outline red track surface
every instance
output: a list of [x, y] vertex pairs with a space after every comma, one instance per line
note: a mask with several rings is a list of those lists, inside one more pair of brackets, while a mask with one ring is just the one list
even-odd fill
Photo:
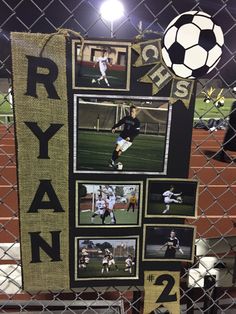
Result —
[[[188, 220], [188, 223], [193, 224], [197, 226], [198, 236], [207, 237], [218, 237], [222, 235], [236, 235], [236, 230], [234, 223], [236, 224], [236, 170], [235, 163], [228, 164], [209, 159], [204, 153], [205, 149], [216, 152], [220, 147], [224, 135], [224, 131], [215, 132], [211, 134], [204, 130], [193, 130], [192, 150], [189, 177], [198, 179], [200, 183], [199, 204], [198, 213], [199, 217], [195, 220]], [[14, 127], [8, 129], [1, 125], [0, 130], [0, 223], [3, 227], [0, 230], [0, 238], [1, 242], [15, 242], [19, 235], [18, 210], [16, 183], [15, 143], [14, 140]]]

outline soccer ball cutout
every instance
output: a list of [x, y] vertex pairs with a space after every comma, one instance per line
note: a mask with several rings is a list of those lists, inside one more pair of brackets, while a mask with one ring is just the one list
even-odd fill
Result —
[[220, 26], [216, 24], [208, 14], [200, 11], [190, 11], [182, 14], [173, 19], [165, 31], [162, 42], [162, 57], [168, 68], [170, 68], [175, 75], [184, 78], [198, 78], [210, 72], [217, 64], [220, 60], [222, 53], [222, 47], [224, 43], [224, 39], [222, 30]]

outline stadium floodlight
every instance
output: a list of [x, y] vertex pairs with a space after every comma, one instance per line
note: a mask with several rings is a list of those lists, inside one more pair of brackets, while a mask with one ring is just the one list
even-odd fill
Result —
[[120, 18], [124, 15], [124, 9], [123, 5], [120, 1], [116, 0], [106, 0], [101, 6], [100, 11], [101, 17], [105, 20], [112, 22]]
[[113, 37], [113, 23], [114, 21], [119, 19], [120, 18], [124, 15], [124, 9], [123, 5], [120, 1], [116, 0], [107, 0], [101, 5], [100, 12], [102, 19], [103, 19], [110, 22], [111, 24], [111, 37]]

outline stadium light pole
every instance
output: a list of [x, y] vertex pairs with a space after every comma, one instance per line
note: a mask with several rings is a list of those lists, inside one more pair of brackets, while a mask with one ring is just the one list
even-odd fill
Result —
[[113, 27], [114, 25], [114, 21], [119, 19], [120, 18], [124, 15], [124, 8], [122, 3], [118, 0], [107, 0], [101, 5], [100, 12], [102, 19], [103, 19], [110, 22], [111, 36], [112, 39], [114, 36], [114, 31]]

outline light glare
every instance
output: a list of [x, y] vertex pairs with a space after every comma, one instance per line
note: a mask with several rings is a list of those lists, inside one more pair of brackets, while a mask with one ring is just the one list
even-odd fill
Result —
[[112, 22], [120, 18], [124, 15], [124, 9], [123, 5], [120, 1], [116, 0], [106, 0], [102, 5], [100, 9], [100, 13], [103, 19]]

